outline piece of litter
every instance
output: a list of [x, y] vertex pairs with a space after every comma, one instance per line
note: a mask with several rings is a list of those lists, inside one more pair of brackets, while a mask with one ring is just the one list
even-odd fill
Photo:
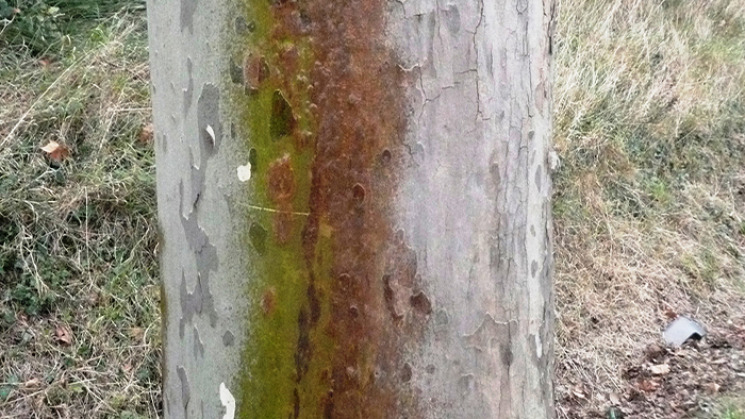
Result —
[[239, 166], [238, 165], [237, 171], [237, 175], [240, 181], [243, 182], [250, 180], [251, 176], [251, 164], [250, 162], [245, 165]]
[[681, 316], [669, 324], [663, 333], [663, 338], [667, 345], [674, 347], [681, 347], [687, 340], [692, 339], [698, 340], [705, 336], [706, 332], [700, 324], [686, 317]]

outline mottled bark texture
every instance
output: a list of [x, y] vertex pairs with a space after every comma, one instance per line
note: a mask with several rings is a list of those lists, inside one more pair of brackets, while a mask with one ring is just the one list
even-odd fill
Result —
[[548, 154], [550, 121], [550, 40], [553, 9], [551, 0], [439, 1], [429, 0], [150, 0], [148, 4], [162, 253], [165, 362], [164, 409], [168, 418], [454, 418], [544, 418], [552, 416], [552, 304]]

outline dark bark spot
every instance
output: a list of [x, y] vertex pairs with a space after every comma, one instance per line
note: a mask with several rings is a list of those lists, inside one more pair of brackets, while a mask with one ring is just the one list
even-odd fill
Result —
[[279, 54], [279, 58], [281, 65], [282, 71], [285, 72], [295, 73], [297, 70], [299, 55], [297, 48], [293, 45], [285, 47]]
[[[213, 155], [215, 151], [219, 148], [222, 137], [222, 126], [220, 118], [220, 92], [217, 86], [210, 84], [205, 84], [202, 88], [197, 104], [197, 119], [200, 136], [200, 158], [205, 164], [207, 159]], [[214, 133], [214, 141], [206, 131], [209, 126]], [[203, 167], [200, 163], [199, 167], [201, 172]]]
[[264, 315], [271, 315], [274, 311], [276, 307], [276, 293], [273, 287], [266, 289], [263, 294], [260, 302], [262, 311]]
[[199, 356], [204, 357], [204, 353], [205, 351], [204, 346], [199, 333], [197, 326], [193, 324], [193, 336], [194, 344], [193, 349], [194, 357], [196, 358]]
[[386, 166], [390, 165], [392, 158], [392, 154], [390, 150], [386, 149], [381, 153], [381, 155], [380, 160], [383, 165]]
[[266, 229], [257, 223], [252, 223], [249, 229], [249, 236], [251, 243], [256, 251], [261, 255], [265, 254], [266, 249], [266, 245], [267, 233]]
[[227, 347], [228, 346], [232, 346], [234, 343], [234, 336], [232, 332], [228, 331], [227, 331], [223, 334], [222, 339], [223, 345]]
[[401, 381], [405, 383], [407, 383], [411, 380], [412, 376], [412, 370], [411, 366], [407, 363], [405, 363], [402, 369], [401, 374]]
[[251, 171], [252, 177], [258, 169], [258, 153], [256, 149], [252, 147], [249, 151], [248, 160], [251, 166]]
[[332, 419], [334, 410], [334, 397], [333, 399], [334, 393], [331, 389], [327, 394], [323, 401], [324, 408], [323, 409], [324, 419]]
[[417, 312], [424, 315], [428, 315], [431, 314], [432, 310], [431, 302], [425, 294], [421, 292], [418, 292], [410, 297], [410, 301], [411, 305], [415, 310]]
[[293, 230], [294, 221], [294, 217], [290, 213], [286, 212], [282, 212], [275, 214], [273, 223], [274, 227], [274, 232], [276, 241], [279, 245], [283, 245], [288, 243], [291, 237], [291, 234]]
[[319, 298], [318, 299], [316, 288], [312, 282], [307, 291], [307, 295], [311, 313], [311, 325], [315, 326], [320, 318], [321, 314], [321, 310]]
[[245, 81], [244, 78], [244, 74], [243, 70], [240, 65], [237, 64], [233, 58], [230, 58], [229, 63], [229, 69], [231, 81], [236, 84], [242, 85]]
[[308, 370], [310, 360], [312, 351], [310, 340], [310, 320], [307, 313], [307, 310], [304, 308], [300, 310], [298, 321], [298, 327], [299, 331], [297, 347], [295, 355], [296, 375], [297, 382], [300, 382]]
[[254, 54], [248, 53], [243, 59], [242, 77], [245, 84], [245, 87], [248, 92], [252, 92], [258, 90], [262, 83], [269, 77], [270, 71], [267, 63], [264, 57]]
[[365, 193], [366, 195], [365, 189], [361, 184], [357, 183], [353, 186], [353, 187], [352, 191], [353, 197], [356, 203], [358, 204], [362, 204], [365, 200]]
[[244, 17], [240, 16], [235, 19], [234, 24], [234, 28], [235, 32], [239, 35], [244, 35], [255, 30], [255, 24], [252, 22], [248, 23]]
[[291, 107], [284, 96], [280, 91], [275, 91], [272, 102], [272, 111], [270, 123], [270, 135], [273, 140], [278, 140], [281, 138], [292, 134], [296, 126], [296, 121]]
[[276, 204], [290, 204], [296, 193], [296, 183], [293, 169], [290, 163], [289, 155], [286, 155], [281, 158], [271, 163], [268, 169], [268, 190], [269, 198]]
[[296, 419], [299, 418], [300, 410], [300, 402], [299, 393], [297, 388], [295, 388], [293, 392], [293, 406], [294, 416], [292, 416]]
[[390, 275], [386, 275], [383, 277], [384, 287], [384, 298], [387, 309], [391, 315], [391, 318], [395, 321], [399, 321], [403, 316], [397, 313], [395, 305], [395, 293], [391, 285], [391, 279]]
[[508, 344], [502, 344], [500, 347], [500, 355], [502, 363], [509, 368], [511, 365], [513, 361], [513, 353], [510, 345]]
[[539, 192], [542, 190], [543, 174], [543, 170], [542, 165], [538, 165], [536, 169], [535, 176], [535, 183], [537, 188]]

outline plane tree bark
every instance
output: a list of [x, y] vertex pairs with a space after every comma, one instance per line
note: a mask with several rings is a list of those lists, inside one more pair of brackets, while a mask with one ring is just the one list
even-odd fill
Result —
[[164, 344], [164, 409], [167, 418], [403, 417], [544, 418], [553, 416], [552, 369], [553, 316], [548, 157], [550, 136], [550, 40], [553, 9], [551, 0], [384, 1], [380, 0], [149, 0], [148, 7], [154, 121], [156, 132], [158, 206], [162, 237]]

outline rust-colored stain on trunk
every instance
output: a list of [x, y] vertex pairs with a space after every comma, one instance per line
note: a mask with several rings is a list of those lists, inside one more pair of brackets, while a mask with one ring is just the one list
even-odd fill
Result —
[[[392, 199], [396, 189], [398, 167], [379, 165], [380, 158], [392, 150], [401, 151], [405, 126], [404, 113], [403, 78], [394, 55], [386, 46], [383, 39], [385, 2], [380, 0], [336, 2], [316, 0], [306, 2], [316, 62], [312, 72], [314, 115], [317, 127], [310, 199], [310, 216], [303, 232], [303, 244], [311, 277], [331, 274], [331, 320], [320, 333], [329, 333], [336, 346], [330, 363], [330, 389], [324, 401], [324, 417], [367, 417], [386, 418], [414, 415], [417, 409], [414, 391], [407, 385], [412, 372], [402, 358], [403, 342], [415, 335], [406, 330], [413, 325], [385, 316], [388, 290], [385, 278], [404, 277], [392, 299], [409, 300], [401, 295], [413, 287], [416, 258], [399, 258], [399, 252], [405, 246], [391, 224]], [[325, 218], [333, 231], [331, 272], [313, 273], [319, 227]], [[313, 327], [312, 323], [304, 324], [300, 327]]]
[[[263, 235], [255, 222], [249, 235], [256, 250], [270, 256], [274, 246], [290, 253], [297, 242], [304, 286], [297, 313], [293, 359], [280, 362], [294, 362], [294, 375], [273, 380], [292, 380], [292, 389], [278, 388], [291, 406], [260, 411], [242, 405], [240, 412], [246, 415], [285, 412], [294, 417], [361, 418], [422, 417], [423, 408], [411, 383], [415, 372], [404, 357], [403, 349], [421, 336], [433, 306], [420, 287], [415, 252], [406, 245], [403, 232], [392, 224], [393, 201], [406, 153], [404, 145], [406, 86], [408, 82], [384, 37], [386, 1], [277, 0], [267, 8], [272, 25], [265, 33], [264, 51], [247, 51], [243, 77], [248, 93], [260, 98], [264, 87], [272, 119], [267, 130], [270, 147], [290, 147], [282, 142], [292, 138], [292, 152], [267, 161], [260, 178], [265, 186], [264, 195], [273, 208], [272, 234]], [[281, 288], [272, 287], [284, 279], [271, 277], [260, 303], [264, 319], [291, 311]], [[266, 352], [253, 353], [259, 364]], [[254, 381], [250, 388], [268, 391]], [[310, 158], [307, 167], [301, 165], [305, 154]], [[273, 343], [268, 348], [284, 347]], [[281, 366], [270, 371], [285, 371]]]

